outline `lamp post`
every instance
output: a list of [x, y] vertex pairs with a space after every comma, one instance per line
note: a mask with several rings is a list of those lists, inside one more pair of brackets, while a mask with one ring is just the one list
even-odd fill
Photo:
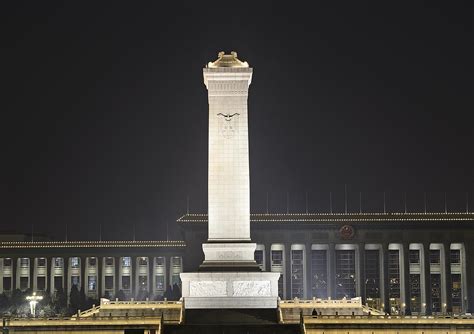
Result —
[[38, 302], [42, 300], [43, 298], [43, 296], [36, 295], [36, 292], [32, 292], [34, 293], [30, 296], [27, 296], [26, 299], [29, 303], [30, 307], [30, 311], [33, 317], [35, 317], [36, 306]]

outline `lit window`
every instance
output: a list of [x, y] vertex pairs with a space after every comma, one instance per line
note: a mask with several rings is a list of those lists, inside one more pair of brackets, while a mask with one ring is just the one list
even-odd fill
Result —
[[122, 257], [122, 267], [130, 267], [131, 263], [131, 257]]
[[156, 266], [164, 266], [165, 264], [165, 258], [163, 257], [155, 257], [155, 260]]
[[71, 268], [79, 268], [80, 264], [80, 260], [79, 257], [71, 257], [70, 261], [71, 265]]
[[20, 258], [20, 267], [29, 267], [29, 258]]
[[142, 291], [146, 291], [148, 287], [148, 277], [146, 276], [139, 276], [138, 282], [139, 286], [139, 290]]
[[460, 264], [461, 262], [461, 256], [460, 249], [450, 250], [450, 256], [451, 264]]
[[88, 290], [91, 291], [95, 291], [96, 289], [96, 276], [88, 276]]
[[164, 291], [165, 289], [165, 277], [162, 275], [157, 275], [155, 278], [155, 282], [156, 286], [155, 287], [157, 291]]
[[139, 260], [139, 264], [140, 266], [144, 266], [148, 265], [148, 258], [146, 257], [140, 257]]
[[420, 251], [418, 250], [409, 250], [409, 263], [412, 264], [419, 264], [420, 262]]
[[436, 250], [430, 250], [430, 264], [435, 264], [439, 265], [440, 263], [440, 250], [438, 249]]
[[54, 258], [54, 265], [56, 268], [60, 268], [63, 267], [63, 258]]

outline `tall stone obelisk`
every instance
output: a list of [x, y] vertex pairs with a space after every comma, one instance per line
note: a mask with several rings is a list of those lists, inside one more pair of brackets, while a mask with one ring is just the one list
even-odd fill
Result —
[[256, 244], [250, 241], [250, 195], [247, 104], [249, 87], [252, 77], [252, 70], [247, 63], [239, 60], [235, 51], [228, 55], [221, 51], [216, 61], [208, 63], [207, 67], [203, 69], [204, 81], [208, 91], [209, 115], [208, 226], [208, 242], [203, 244], [204, 260], [199, 273], [184, 273], [180, 275], [182, 282], [182, 294], [187, 308], [277, 308], [279, 273], [261, 272], [254, 259]]
[[203, 244], [203, 250], [206, 258], [200, 270], [228, 267], [245, 267], [249, 270], [257, 270], [257, 266], [254, 260], [255, 244], [250, 242], [250, 194], [248, 132], [248, 113], [247, 109], [248, 91], [252, 76], [252, 70], [247, 63], [239, 60], [235, 51], [228, 55], [221, 52], [215, 62], [211, 62], [203, 70], [204, 82], [208, 91], [209, 113], [209, 147], [208, 180], [208, 243]]

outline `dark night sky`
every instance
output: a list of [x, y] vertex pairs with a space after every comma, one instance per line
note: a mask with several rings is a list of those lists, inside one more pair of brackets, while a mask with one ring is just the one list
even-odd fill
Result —
[[470, 192], [470, 206], [474, 209], [473, 106], [473, 8], [469, 2], [443, 2], [442, 6], [430, 1], [392, 2], [378, 1], [368, 5], [355, 1], [344, 3], [330, 1], [306, 7], [291, 1], [280, 7], [268, 2], [259, 6], [234, 2], [175, 7], [156, 1], [147, 5], [143, 2], [95, 2], [89, 6], [78, 0], [62, 4], [40, 1], [29, 3], [11, 1], [0, 4], [2, 81], [2, 168], [0, 194], [0, 230], [29, 232], [33, 223], [35, 231], [62, 238], [67, 222], [72, 239], [97, 239], [99, 223], [103, 225], [105, 239], [131, 239], [130, 227], [136, 223], [137, 239], [166, 239], [166, 221], [173, 239], [179, 237], [174, 220], [186, 211], [186, 197], [189, 193], [191, 212], [207, 212], [207, 93], [202, 80], [202, 67], [222, 50], [234, 50], [255, 69], [250, 91], [249, 110], [252, 212], [265, 211], [265, 192], [269, 192], [271, 212], [286, 212], [286, 193], [290, 192], [290, 212], [305, 210], [305, 192], [309, 193], [309, 211], [328, 211], [328, 191], [334, 191], [335, 210], [343, 209], [344, 183], [348, 187], [350, 211], [358, 211], [358, 194], [363, 192], [365, 210], [381, 211], [383, 194], [386, 190], [389, 211], [402, 211], [403, 192], [407, 191], [409, 210], [420, 211], [423, 207], [423, 192], [428, 192], [428, 210], [444, 211], [444, 191], [448, 194], [449, 210], [466, 210], [465, 192]]

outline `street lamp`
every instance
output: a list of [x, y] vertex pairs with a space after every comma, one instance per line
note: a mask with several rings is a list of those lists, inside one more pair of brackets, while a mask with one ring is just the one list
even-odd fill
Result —
[[43, 298], [43, 296], [36, 295], [36, 292], [32, 292], [34, 293], [30, 296], [27, 296], [26, 299], [29, 303], [30, 307], [30, 311], [33, 317], [35, 317], [36, 306], [38, 302], [42, 300]]

